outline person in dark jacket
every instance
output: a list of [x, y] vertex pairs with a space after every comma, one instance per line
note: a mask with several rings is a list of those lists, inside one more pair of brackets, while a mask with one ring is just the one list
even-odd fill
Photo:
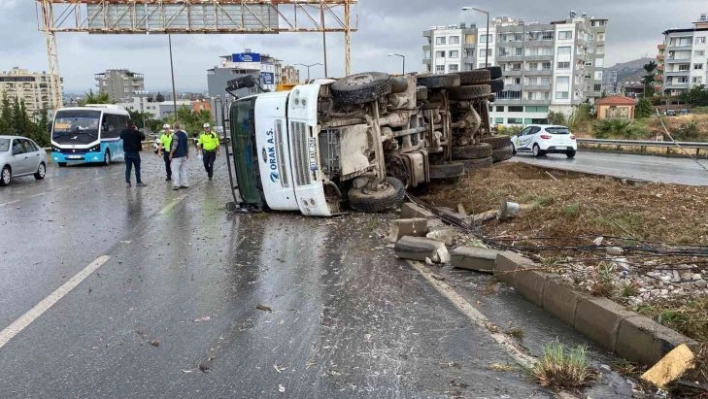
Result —
[[125, 174], [126, 186], [131, 188], [131, 173], [133, 166], [135, 167], [136, 183], [137, 187], [143, 187], [147, 185], [141, 181], [141, 161], [140, 152], [142, 149], [142, 141], [145, 140], [145, 135], [136, 128], [133, 122], [129, 120], [125, 129], [121, 131], [120, 137], [123, 141], [123, 146], [125, 157], [125, 163], [126, 167]]

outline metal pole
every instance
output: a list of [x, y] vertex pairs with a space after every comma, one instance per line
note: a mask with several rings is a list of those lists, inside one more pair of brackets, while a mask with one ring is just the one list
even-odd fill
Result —
[[174, 71], [172, 49], [171, 35], [168, 34], [169, 48], [170, 58], [171, 74], [172, 86], [173, 102], [174, 110], [175, 122], [177, 122], [177, 102], [175, 84]]
[[345, 52], [345, 75], [350, 75], [351, 71], [351, 39], [350, 16], [350, 0], [345, 0], [344, 7], [344, 18]]
[[489, 38], [490, 34], [489, 27], [489, 12], [486, 12], [486, 38], [485, 59], [485, 67], [489, 66], [488, 60], [489, 52]]
[[324, 77], [327, 79], [328, 75], [327, 48], [326, 38], [325, 25], [325, 9], [324, 0], [323, 0], [321, 4], [321, 25], [322, 29], [323, 47], [324, 69]]
[[404, 76], [405, 74], [405, 56], [402, 56], [402, 70]]

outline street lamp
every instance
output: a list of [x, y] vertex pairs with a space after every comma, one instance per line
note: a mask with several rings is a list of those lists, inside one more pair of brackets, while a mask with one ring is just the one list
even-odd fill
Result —
[[310, 68], [314, 66], [320, 65], [324, 65], [321, 63], [316, 63], [312, 64], [308, 64], [310, 65], [302, 64], [294, 64], [297, 65], [302, 66], [307, 68], [307, 80], [309, 83], [310, 79]]
[[388, 56], [394, 56], [401, 57], [402, 59], [402, 74], [405, 75], [405, 56], [400, 54], [394, 53], [389, 53]]
[[462, 7], [463, 12], [464, 11], [476, 11], [481, 13], [486, 14], [486, 36], [485, 59], [485, 67], [489, 66], [488, 60], [489, 50], [489, 38], [490, 34], [489, 29], [489, 12], [473, 7], [465, 6], [467, 7]]

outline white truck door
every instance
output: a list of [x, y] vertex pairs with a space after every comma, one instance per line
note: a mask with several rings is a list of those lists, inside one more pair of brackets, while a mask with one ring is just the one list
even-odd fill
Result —
[[287, 106], [288, 92], [277, 92], [260, 95], [256, 101], [255, 110], [255, 119], [256, 141], [261, 182], [263, 191], [268, 207], [274, 210], [285, 211], [295, 211], [300, 210], [296, 200], [290, 165], [290, 154], [287, 131]]
[[296, 198], [300, 210], [304, 215], [315, 216], [333, 216], [326, 200], [324, 189], [324, 176], [321, 171], [319, 145], [319, 130], [317, 116], [318, 97], [320, 89], [319, 83], [297, 86], [290, 92], [288, 104], [288, 127], [291, 157], [290, 161]]

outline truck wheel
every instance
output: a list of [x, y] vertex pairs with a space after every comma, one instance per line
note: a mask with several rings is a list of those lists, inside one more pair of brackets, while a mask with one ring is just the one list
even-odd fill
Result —
[[489, 82], [490, 88], [492, 93], [496, 93], [500, 92], [504, 90], [504, 83], [503, 79], [494, 79], [490, 81]]
[[479, 69], [491, 71], [490, 72], [491, 76], [491, 79], [497, 79], [502, 77], [502, 71], [501, 67], [497, 66], [491, 66], [489, 67], [481, 68]]
[[459, 72], [457, 73], [460, 77], [461, 85], [472, 85], [477, 84], [486, 83], [491, 80], [491, 73], [487, 70], [474, 70], [472, 71]]
[[486, 143], [482, 143], [478, 144], [465, 146], [452, 147], [452, 155], [453, 159], [458, 159], [462, 160], [475, 159], [491, 157], [493, 149], [491, 145]]
[[448, 163], [433, 165], [429, 165], [430, 178], [431, 180], [450, 179], [456, 179], [464, 176], [465, 172], [465, 167], [463, 163], [459, 162], [454, 162], [452, 163]]
[[491, 137], [481, 138], [482, 143], [486, 143], [491, 145], [493, 150], [494, 150], [511, 146], [511, 140], [509, 136], [495, 136]]
[[417, 84], [420, 86], [424, 86], [430, 89], [438, 89], [460, 87], [460, 76], [456, 74], [443, 74], [441, 75], [437, 75], [419, 76], [417, 79]]
[[466, 171], [470, 172], [471, 171], [488, 168], [492, 166], [493, 162], [493, 157], [487, 157], [486, 158], [482, 158], [466, 160], [459, 161], [464, 164]]
[[484, 84], [480, 85], [468, 86], [463, 86], [455, 88], [450, 91], [450, 98], [456, 100], [472, 100], [476, 99], [489, 97], [491, 90], [489, 84]]
[[512, 158], [513, 156], [513, 150], [511, 146], [507, 146], [507, 147], [496, 149], [494, 150], [492, 155], [494, 163], [495, 162], [501, 162]]
[[381, 212], [395, 208], [401, 205], [405, 198], [405, 189], [403, 183], [398, 179], [391, 177], [386, 178], [388, 185], [385, 189], [380, 191], [368, 192], [363, 189], [351, 188], [348, 192], [348, 198], [350, 207], [357, 211], [371, 213]]
[[392, 92], [392, 84], [390, 76], [388, 74], [376, 72], [370, 72], [351, 75], [340, 79], [332, 84], [331, 90], [334, 100], [340, 104], [351, 105], [361, 104], [373, 101]]

